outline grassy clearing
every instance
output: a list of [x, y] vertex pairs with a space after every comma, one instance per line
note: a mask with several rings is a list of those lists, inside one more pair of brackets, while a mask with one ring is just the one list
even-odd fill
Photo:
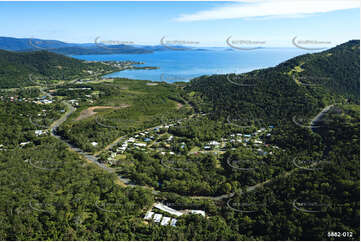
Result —
[[[180, 90], [173, 85], [162, 83], [156, 86], [149, 86], [146, 81], [123, 79], [114, 79], [114, 83], [87, 84], [87, 86], [92, 88], [92, 93], [96, 92], [99, 96], [90, 107], [87, 105], [81, 105], [75, 115], [60, 128], [65, 136], [75, 144], [85, 150], [95, 152], [100, 150], [121, 136], [139, 130], [156, 126], [163, 122], [164, 117], [173, 117], [186, 116], [186, 113], [191, 111], [188, 106], [174, 100], [183, 100], [180, 96]], [[127, 104], [126, 108], [107, 108], [103, 110], [98, 109], [94, 110], [95, 107], [122, 107]], [[98, 146], [91, 145], [92, 142], [97, 142]], [[127, 89], [123, 89], [126, 85]]]

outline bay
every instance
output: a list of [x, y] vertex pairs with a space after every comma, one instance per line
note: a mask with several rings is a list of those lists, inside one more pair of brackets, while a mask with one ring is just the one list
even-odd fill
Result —
[[92, 61], [123, 61], [127, 60], [141, 62], [145, 63], [139, 66], [154, 66], [160, 68], [152, 70], [126, 70], [109, 74], [105, 77], [122, 77], [132, 79], [172, 82], [183, 81], [188, 81], [193, 78], [204, 75], [235, 73], [243, 73], [258, 69], [272, 67], [293, 57], [312, 52], [296, 48], [270, 48], [242, 51], [240, 50], [211, 48], [213, 49], [201, 50], [175, 51], [174, 50], [158, 51], [148, 54], [122, 54], [100, 55], [73, 55], [72, 57], [83, 60]]

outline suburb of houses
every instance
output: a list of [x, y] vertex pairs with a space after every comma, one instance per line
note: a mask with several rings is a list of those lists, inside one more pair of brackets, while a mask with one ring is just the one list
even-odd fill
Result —
[[[236, 149], [235, 147], [241, 145], [255, 151], [257, 155], [264, 156], [273, 154], [274, 149], [278, 149], [278, 147], [273, 145], [267, 144], [260, 137], [267, 137], [271, 136], [272, 125], [267, 128], [261, 128], [253, 133], [237, 133], [231, 134], [227, 137], [224, 137], [219, 140], [215, 140], [204, 142], [199, 146], [187, 147], [186, 137], [180, 137], [168, 132], [170, 127], [181, 125], [182, 121], [178, 121], [170, 124], [165, 124], [143, 131], [134, 133], [133, 135], [124, 136], [120, 141], [117, 146], [115, 146], [109, 151], [107, 151], [106, 158], [103, 162], [109, 165], [115, 165], [121, 156], [128, 151], [135, 150], [140, 150], [146, 152], [151, 151], [158, 152], [162, 155], [177, 155], [177, 153], [197, 155], [201, 153], [212, 153], [216, 155], [225, 153], [229, 149]], [[97, 142], [92, 142], [93, 146], [97, 146]], [[186, 149], [187, 153], [183, 153]]]

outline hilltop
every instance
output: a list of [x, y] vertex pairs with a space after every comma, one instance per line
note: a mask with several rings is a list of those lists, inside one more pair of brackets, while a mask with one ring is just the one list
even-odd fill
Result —
[[236, 119], [243, 118], [249, 120], [259, 119], [274, 123], [289, 120], [294, 114], [301, 114], [305, 116], [313, 114], [329, 104], [336, 103], [359, 103], [360, 73], [359, 67], [360, 59], [359, 52], [360, 40], [353, 40], [328, 50], [318, 53], [302, 55], [283, 62], [275, 67], [253, 71], [248, 73], [238, 75], [234, 74], [205, 76], [193, 79], [185, 89], [193, 100], [202, 100], [203, 104], [199, 106], [201, 110], [212, 113], [218, 118], [231, 116]]

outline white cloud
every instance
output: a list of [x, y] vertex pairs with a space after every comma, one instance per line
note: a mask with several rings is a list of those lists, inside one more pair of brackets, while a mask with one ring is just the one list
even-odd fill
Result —
[[238, 3], [227, 6], [210, 9], [211, 10], [200, 11], [193, 14], [184, 14], [174, 19], [177, 21], [196, 21], [209, 20], [232, 19], [262, 17], [287, 17], [298, 16], [316, 13], [322, 13], [346, 9], [359, 8], [360, 4], [359, 0], [243, 0], [242, 3]]

